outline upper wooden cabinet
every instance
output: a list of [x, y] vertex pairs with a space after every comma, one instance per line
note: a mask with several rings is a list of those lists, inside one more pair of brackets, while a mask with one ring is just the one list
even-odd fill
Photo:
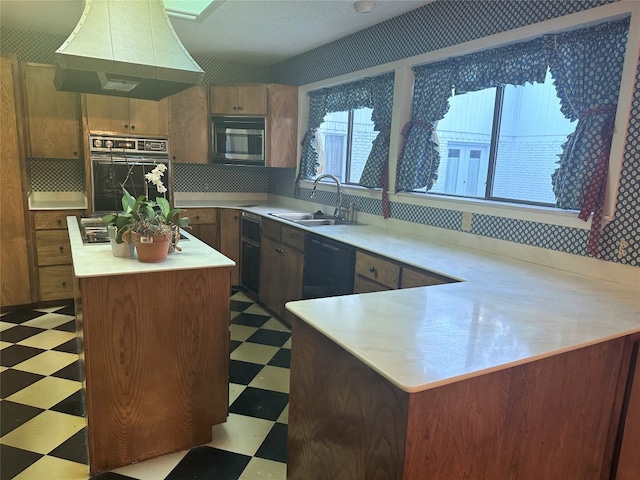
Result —
[[228, 115], [253, 115], [266, 116], [268, 108], [267, 103], [267, 85], [262, 84], [256, 85], [245, 85], [221, 86], [215, 85], [210, 87], [210, 113]]
[[97, 131], [121, 134], [134, 134], [168, 136], [168, 99], [156, 101], [90, 94], [83, 94], [83, 111], [88, 131]]
[[207, 86], [195, 86], [168, 98], [169, 116], [169, 122], [170, 150], [173, 161], [181, 163], [207, 163], [209, 159], [209, 112], [207, 98], [208, 90]]
[[28, 156], [32, 158], [64, 158], [69, 159], [80, 158], [80, 139], [79, 108], [78, 95], [74, 93], [57, 91], [54, 85], [55, 66], [30, 63], [23, 63], [23, 72], [24, 94], [26, 110]]
[[266, 167], [278, 167], [295, 168], [296, 164], [297, 144], [298, 100], [298, 88], [294, 86], [275, 84], [260, 84], [262, 85], [228, 86], [220, 86], [216, 85], [210, 87], [210, 110], [212, 114], [246, 116], [264, 116], [266, 129], [265, 145]]
[[266, 123], [266, 161], [268, 167], [296, 168], [297, 143], [298, 103], [298, 88], [294, 86], [273, 84], [268, 85], [268, 111]]

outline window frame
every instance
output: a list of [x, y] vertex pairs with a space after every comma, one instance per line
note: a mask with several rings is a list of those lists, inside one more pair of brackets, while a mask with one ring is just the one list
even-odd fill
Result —
[[[590, 27], [604, 22], [620, 20], [630, 16], [629, 32], [615, 119], [616, 128], [612, 139], [609, 166], [609, 179], [607, 187], [604, 222], [613, 219], [624, 153], [625, 138], [628, 127], [633, 98], [637, 53], [640, 49], [640, 2], [615, 2], [491, 35], [369, 68], [308, 84], [299, 87], [299, 106], [298, 129], [300, 142], [306, 130], [309, 110], [308, 92], [319, 89], [395, 71], [393, 112], [390, 136], [389, 159], [389, 201], [464, 211], [539, 222], [588, 230], [592, 221], [584, 222], [578, 219], [574, 211], [539, 205], [522, 204], [515, 201], [501, 201], [427, 193], [405, 192], [395, 192], [395, 184], [398, 158], [402, 147], [401, 129], [411, 118], [413, 79], [412, 67], [441, 61], [445, 59], [532, 40], [547, 34], [558, 33]], [[346, 185], [344, 191], [361, 197], [380, 199], [381, 189], [370, 189], [355, 185]], [[313, 181], [301, 180], [300, 187], [311, 188]], [[298, 160], [301, 151], [298, 145]]]

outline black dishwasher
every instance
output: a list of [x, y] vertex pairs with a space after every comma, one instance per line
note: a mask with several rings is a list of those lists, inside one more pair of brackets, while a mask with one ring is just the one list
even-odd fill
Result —
[[307, 233], [305, 247], [305, 261], [303, 279], [303, 299], [318, 298], [349, 294], [353, 293], [355, 257], [355, 248], [351, 246], [315, 234]]

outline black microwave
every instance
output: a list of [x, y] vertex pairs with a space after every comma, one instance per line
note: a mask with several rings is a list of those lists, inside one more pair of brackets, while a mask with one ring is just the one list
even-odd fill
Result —
[[261, 117], [212, 117], [212, 163], [265, 166], [265, 119]]

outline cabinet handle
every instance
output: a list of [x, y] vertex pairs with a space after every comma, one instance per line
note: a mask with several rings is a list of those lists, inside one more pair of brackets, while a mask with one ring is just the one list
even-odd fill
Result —
[[59, 249], [61, 253], [64, 252], [64, 246], [59, 246]]
[[372, 273], [375, 273], [376, 271], [375, 267], [371, 266], [373, 267], [370, 267], [369, 271]]
[[78, 154], [78, 152], [76, 151], [74, 151], [72, 152], [74, 156], [77, 156]]
[[176, 156], [172, 156], [172, 159], [175, 160], [176, 158]]
[[130, 126], [131, 130], [135, 130], [136, 126], [134, 125], [132, 125]]
[[59, 226], [60, 225], [62, 224], [62, 220], [61, 219], [57, 219], [56, 222]]
[[201, 218], [198, 216], [196, 216], [195, 219], [198, 220]]
[[127, 124], [125, 124], [123, 125], [125, 129], [128, 129], [129, 127], [129, 125]]
[[62, 284], [63, 287], [66, 287], [67, 286], [67, 282], [65, 281], [63, 281]]

